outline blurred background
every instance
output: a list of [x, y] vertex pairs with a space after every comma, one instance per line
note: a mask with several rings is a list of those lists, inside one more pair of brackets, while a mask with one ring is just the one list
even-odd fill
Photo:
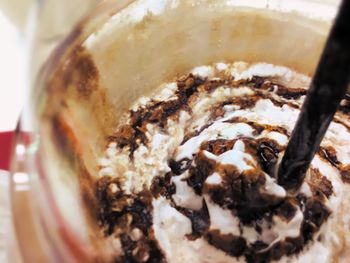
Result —
[[[12, 135], [10, 131], [14, 130], [24, 101], [26, 50], [27, 45], [26, 38], [26, 23], [27, 15], [31, 5], [32, 0], [0, 0], [0, 82], [0, 262], [20, 262], [16, 249], [16, 244], [13, 238], [13, 229], [10, 220], [10, 213], [8, 195], [8, 173], [4, 170], [8, 168], [9, 152], [11, 145], [11, 139]], [[6, 254], [5, 249], [11, 247], [12, 254]]]
[[25, 38], [27, 13], [29, 11], [32, 0], [0, 0], [0, 33], [1, 37], [0, 46], [0, 101], [0, 132], [13, 130], [19, 115], [20, 109], [23, 104], [24, 98], [24, 76], [26, 44]]

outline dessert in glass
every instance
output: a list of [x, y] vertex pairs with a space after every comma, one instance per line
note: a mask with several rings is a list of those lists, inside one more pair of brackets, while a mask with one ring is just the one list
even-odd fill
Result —
[[335, 2], [303, 1], [226, 1], [222, 0], [182, 1], [171, 0], [141, 1], [107, 1], [102, 3], [73, 29], [70, 35], [54, 50], [36, 76], [31, 123], [32, 133], [28, 147], [36, 146], [25, 160], [25, 168], [30, 180], [30, 207], [33, 214], [38, 247], [50, 261], [95, 262], [240, 262], [345, 262], [349, 256], [350, 242], [349, 194], [350, 186], [350, 98], [345, 97], [307, 173], [306, 178], [299, 192], [292, 197], [276, 182], [276, 170], [286, 147], [337, 8]]

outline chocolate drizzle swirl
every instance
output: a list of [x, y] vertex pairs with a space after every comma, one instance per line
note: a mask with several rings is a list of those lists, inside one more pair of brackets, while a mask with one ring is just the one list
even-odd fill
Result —
[[[165, 254], [158, 243], [153, 230], [153, 209], [151, 201], [162, 197], [174, 208], [191, 222], [192, 232], [185, 237], [190, 241], [203, 238], [207, 243], [233, 257], [244, 257], [247, 263], [265, 263], [280, 259], [284, 256], [298, 255], [306, 246], [315, 240], [316, 234], [332, 213], [325, 203], [333, 194], [333, 184], [315, 168], [310, 169], [307, 184], [311, 191], [310, 196], [300, 193], [293, 197], [273, 195], [266, 190], [266, 174], [273, 178], [279, 156], [285, 150], [285, 146], [279, 144], [276, 140], [265, 138], [263, 132], [275, 132], [290, 137], [290, 132], [284, 127], [263, 124], [241, 117], [234, 117], [223, 122], [230, 124], [246, 124], [252, 128], [254, 137], [239, 136], [234, 139], [220, 138], [205, 140], [191, 158], [187, 157], [178, 161], [174, 155], [167, 162], [171, 170], [153, 177], [151, 185], [138, 194], [126, 194], [122, 189], [121, 182], [114, 178], [106, 177], [99, 179], [96, 185], [96, 194], [100, 202], [99, 222], [106, 236], [115, 236], [121, 240], [122, 253], [115, 262], [166, 262]], [[190, 74], [179, 79], [172, 99], [163, 101], [152, 99], [145, 105], [129, 113], [129, 122], [119, 127], [118, 131], [109, 137], [109, 141], [117, 142], [117, 149], [128, 148], [131, 162], [138, 162], [134, 158], [134, 152], [141, 146], [149, 143], [146, 133], [148, 124], [156, 124], [166, 135], [169, 120], [178, 121], [181, 110], [193, 115], [193, 107], [200, 95], [205, 94], [209, 96], [218, 88], [224, 86], [231, 89], [242, 87], [248, 87], [253, 91], [252, 95], [233, 96], [215, 104], [206, 113], [210, 119], [203, 125], [195, 129], [185, 131], [181, 145], [202, 133], [216, 121], [225, 115], [224, 106], [233, 105], [240, 109], [252, 109], [260, 99], [269, 99], [275, 106], [282, 107], [286, 105], [294, 109], [299, 109], [302, 98], [306, 93], [306, 89], [285, 87], [271, 78], [254, 77], [249, 80], [236, 81], [232, 78], [208, 79]], [[303, 215], [299, 235], [285, 238], [269, 243], [258, 240], [250, 243], [243, 234], [244, 227], [253, 227], [258, 234], [262, 234], [267, 225], [269, 230], [273, 227], [276, 217], [287, 223], [296, 217], [298, 213]], [[244, 143], [246, 153], [254, 157], [254, 169], [241, 171], [233, 165], [219, 163], [207, 157], [206, 152], [218, 156], [232, 149], [238, 140]], [[240, 234], [222, 234], [219, 229], [211, 228], [210, 208], [208, 200], [239, 219]], [[183, 180], [202, 201], [202, 207], [197, 210], [179, 206], [173, 199], [177, 189], [172, 179], [187, 174]], [[319, 152], [319, 156], [340, 171], [343, 181], [350, 184], [350, 165], [344, 165], [337, 158], [335, 149], [331, 147], [323, 147]], [[205, 182], [214, 172], [220, 176], [220, 184], [209, 184]], [[348, 114], [348, 106], [345, 102], [340, 112]]]
[[152, 225], [152, 207], [151, 203], [152, 197], [151, 192], [145, 191], [136, 196], [129, 195], [120, 190], [119, 186], [120, 184], [117, 179], [113, 179], [109, 177], [104, 177], [96, 183], [96, 192], [100, 205], [100, 209], [98, 215], [98, 221], [106, 236], [113, 236], [120, 239], [123, 254], [115, 260], [118, 262], [144, 262], [151, 263], [166, 262], [164, 255], [157, 241], [154, 236]]
[[326, 160], [333, 166], [339, 170], [340, 172], [341, 177], [344, 183], [350, 183], [350, 165], [345, 165], [339, 162], [336, 155], [336, 151], [332, 146], [329, 146], [325, 147], [321, 147], [320, 151], [319, 152], [320, 157]]
[[[121, 149], [129, 145], [131, 158], [135, 150], [142, 144], [147, 144], [147, 138], [145, 135], [147, 123], [156, 123], [162, 128], [166, 128], [168, 119], [177, 118], [180, 110], [191, 111], [188, 103], [196, 96], [198, 92], [204, 92], [211, 93], [219, 87], [224, 85], [236, 88], [243, 84], [248, 86], [255, 90], [256, 94], [252, 96], [234, 97], [227, 101], [220, 103], [212, 112], [219, 113], [223, 106], [230, 104], [238, 105], [245, 109], [254, 107], [257, 101], [261, 99], [269, 99], [277, 106], [282, 106], [286, 104], [294, 108], [298, 108], [298, 106], [288, 100], [280, 101], [276, 100], [273, 96], [263, 90], [271, 90], [277, 85], [266, 78], [254, 78], [243, 83], [236, 82], [232, 79], [220, 80], [210, 80], [190, 74], [181, 78], [177, 81], [178, 90], [175, 93], [176, 99], [167, 101], [159, 101], [151, 100], [146, 106], [140, 107], [135, 111], [130, 111], [130, 123], [120, 127], [116, 134], [110, 136], [108, 141], [115, 141]], [[300, 89], [290, 89], [279, 85], [279, 89], [282, 93], [281, 97], [288, 99], [302, 96], [307, 91]], [[213, 114], [213, 118], [217, 118], [219, 114]], [[219, 110], [216, 112], [215, 109]]]

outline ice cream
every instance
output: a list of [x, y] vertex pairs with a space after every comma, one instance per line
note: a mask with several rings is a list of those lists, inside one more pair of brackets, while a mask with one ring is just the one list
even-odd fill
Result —
[[99, 202], [98, 220], [104, 236], [112, 243], [115, 262], [252, 262], [338, 262], [343, 252], [350, 248], [350, 206], [348, 202], [350, 187], [350, 100], [345, 98], [321, 145], [320, 149], [313, 161], [300, 192], [291, 196], [276, 182], [276, 169], [286, 146], [298, 115], [310, 81], [308, 77], [286, 68], [263, 63], [255, 64], [238, 62], [231, 64], [220, 63], [194, 68], [192, 72], [172, 82], [161, 85], [154, 94], [139, 99], [121, 119], [115, 133], [107, 139], [105, 155], [99, 159], [100, 170], [96, 180], [96, 192]]

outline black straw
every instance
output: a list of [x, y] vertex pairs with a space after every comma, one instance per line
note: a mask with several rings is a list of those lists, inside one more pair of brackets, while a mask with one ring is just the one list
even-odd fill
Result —
[[290, 140], [278, 170], [278, 183], [291, 192], [297, 191], [301, 186], [305, 177], [306, 172], [315, 154], [318, 150], [321, 142], [332, 120], [343, 97], [345, 96], [350, 79], [350, 0], [343, 0], [338, 15], [332, 28], [312, 82], [297, 122], [292, 133]]

